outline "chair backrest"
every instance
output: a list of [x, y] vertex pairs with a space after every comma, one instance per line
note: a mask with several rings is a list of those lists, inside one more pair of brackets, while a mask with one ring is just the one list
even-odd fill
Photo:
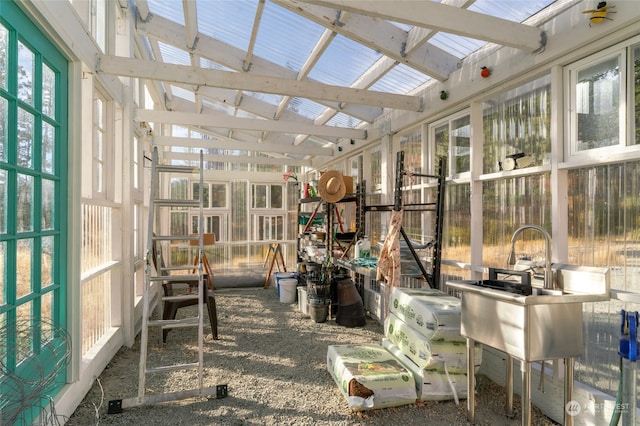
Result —
[[[152, 251], [151, 255], [153, 264], [157, 274], [160, 275], [169, 275], [165, 268], [167, 268], [163, 258], [162, 251], [162, 247], [158, 245], [158, 241], [154, 239], [152, 246]], [[155, 238], [155, 233], [154, 236]]]

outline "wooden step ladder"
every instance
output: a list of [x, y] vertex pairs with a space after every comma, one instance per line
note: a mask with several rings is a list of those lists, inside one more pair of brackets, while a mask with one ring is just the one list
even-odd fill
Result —
[[[130, 398], [109, 401], [108, 414], [118, 413], [126, 408], [179, 400], [194, 397], [209, 397], [222, 398], [227, 396], [227, 384], [208, 387], [203, 386], [204, 352], [204, 300], [206, 289], [203, 261], [205, 258], [203, 240], [203, 152], [200, 150], [200, 167], [162, 165], [158, 164], [158, 150], [156, 146], [153, 151], [148, 225], [147, 248], [145, 258], [145, 280], [143, 294], [143, 307], [140, 352], [138, 396]], [[198, 361], [179, 364], [149, 367], [147, 363], [149, 336], [149, 327], [158, 327], [162, 329], [194, 327], [198, 328]], [[161, 301], [173, 301], [198, 299], [198, 310], [196, 316], [179, 319], [165, 320], [150, 320], [152, 309], [151, 287], [153, 283], [168, 283], [197, 283], [198, 291], [174, 296], [162, 296]], [[199, 212], [198, 234], [180, 235], [168, 235], [155, 232], [154, 227], [157, 221], [158, 210], [164, 207], [198, 208]], [[188, 369], [198, 369], [197, 387], [178, 391], [151, 395], [146, 395], [146, 379], [148, 374], [160, 373]], [[185, 173], [191, 175], [199, 173], [199, 193], [197, 199], [165, 199], [157, 198], [159, 178], [162, 173]], [[159, 259], [162, 248], [158, 246], [158, 242], [175, 240], [197, 241], [198, 252], [196, 265], [189, 263], [185, 265], [165, 266]]]

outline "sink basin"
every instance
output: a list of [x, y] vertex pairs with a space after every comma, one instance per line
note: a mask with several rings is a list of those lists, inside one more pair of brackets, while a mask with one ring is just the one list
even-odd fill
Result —
[[472, 283], [478, 286], [485, 288], [503, 291], [514, 294], [528, 296], [532, 294], [532, 289], [531, 285], [518, 282], [503, 280], [489, 279], [484, 280], [480, 280]]
[[534, 289], [533, 294], [515, 294], [512, 286], [521, 284], [502, 280], [484, 280], [448, 281], [447, 286], [461, 292], [461, 334], [476, 341], [495, 348], [523, 361], [537, 361], [580, 356], [583, 352], [582, 323], [582, 303], [609, 300], [609, 281], [608, 268], [577, 267], [568, 265], [557, 265], [554, 272], [563, 289], [560, 294], [535, 294], [540, 289]]

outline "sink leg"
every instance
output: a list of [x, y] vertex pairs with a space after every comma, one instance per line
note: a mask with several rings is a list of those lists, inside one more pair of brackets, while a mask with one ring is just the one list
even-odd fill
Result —
[[530, 363], [525, 361], [521, 361], [522, 385], [522, 396], [521, 400], [522, 414], [522, 426], [531, 426], [531, 404], [530, 387], [531, 365]]
[[467, 338], [467, 408], [467, 418], [470, 423], [474, 423], [475, 413], [475, 342], [473, 339]]
[[512, 356], [508, 355], [506, 357], [506, 415], [509, 417], [513, 417], [513, 360]]
[[570, 410], [567, 410], [567, 405], [572, 399], [573, 388], [574, 374], [574, 358], [564, 358], [564, 372], [565, 376], [564, 387], [564, 426], [573, 426], [573, 416], [569, 415]]

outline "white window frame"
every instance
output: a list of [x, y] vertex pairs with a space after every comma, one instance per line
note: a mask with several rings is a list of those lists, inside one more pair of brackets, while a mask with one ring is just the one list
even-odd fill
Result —
[[[622, 154], [634, 145], [629, 143], [627, 139], [628, 132], [633, 130], [633, 118], [632, 114], [633, 108], [627, 109], [627, 102], [634, 99], [633, 88], [629, 81], [629, 76], [633, 77], [633, 66], [631, 62], [632, 48], [640, 41], [640, 37], [634, 38], [576, 62], [566, 67], [564, 71], [565, 89], [565, 96], [567, 107], [565, 121], [567, 130], [565, 135], [566, 141], [564, 149], [565, 158], [570, 162], [575, 161], [586, 161], [601, 162], [603, 157], [611, 156], [613, 154]], [[578, 150], [577, 92], [576, 87], [578, 73], [582, 70], [616, 57], [619, 63], [620, 79], [618, 113], [619, 127], [618, 144], [589, 149]], [[638, 145], [634, 146], [638, 149]]]
[[[471, 112], [469, 108], [450, 115], [443, 119], [433, 122], [428, 125], [428, 153], [427, 158], [428, 164], [427, 169], [431, 174], [435, 174], [437, 170], [435, 155], [436, 150], [435, 139], [435, 130], [445, 125], [448, 125], [449, 131], [449, 137], [447, 153], [448, 154], [446, 176], [453, 179], [462, 179], [466, 180], [470, 178], [471, 174], [471, 170], [462, 172], [455, 171], [454, 150], [451, 137], [453, 131], [452, 126], [453, 122], [463, 117], [468, 116], [471, 120]], [[473, 134], [470, 134], [470, 145], [473, 144]], [[471, 164], [471, 153], [469, 153], [470, 162]], [[471, 122], [469, 128], [471, 133]]]

